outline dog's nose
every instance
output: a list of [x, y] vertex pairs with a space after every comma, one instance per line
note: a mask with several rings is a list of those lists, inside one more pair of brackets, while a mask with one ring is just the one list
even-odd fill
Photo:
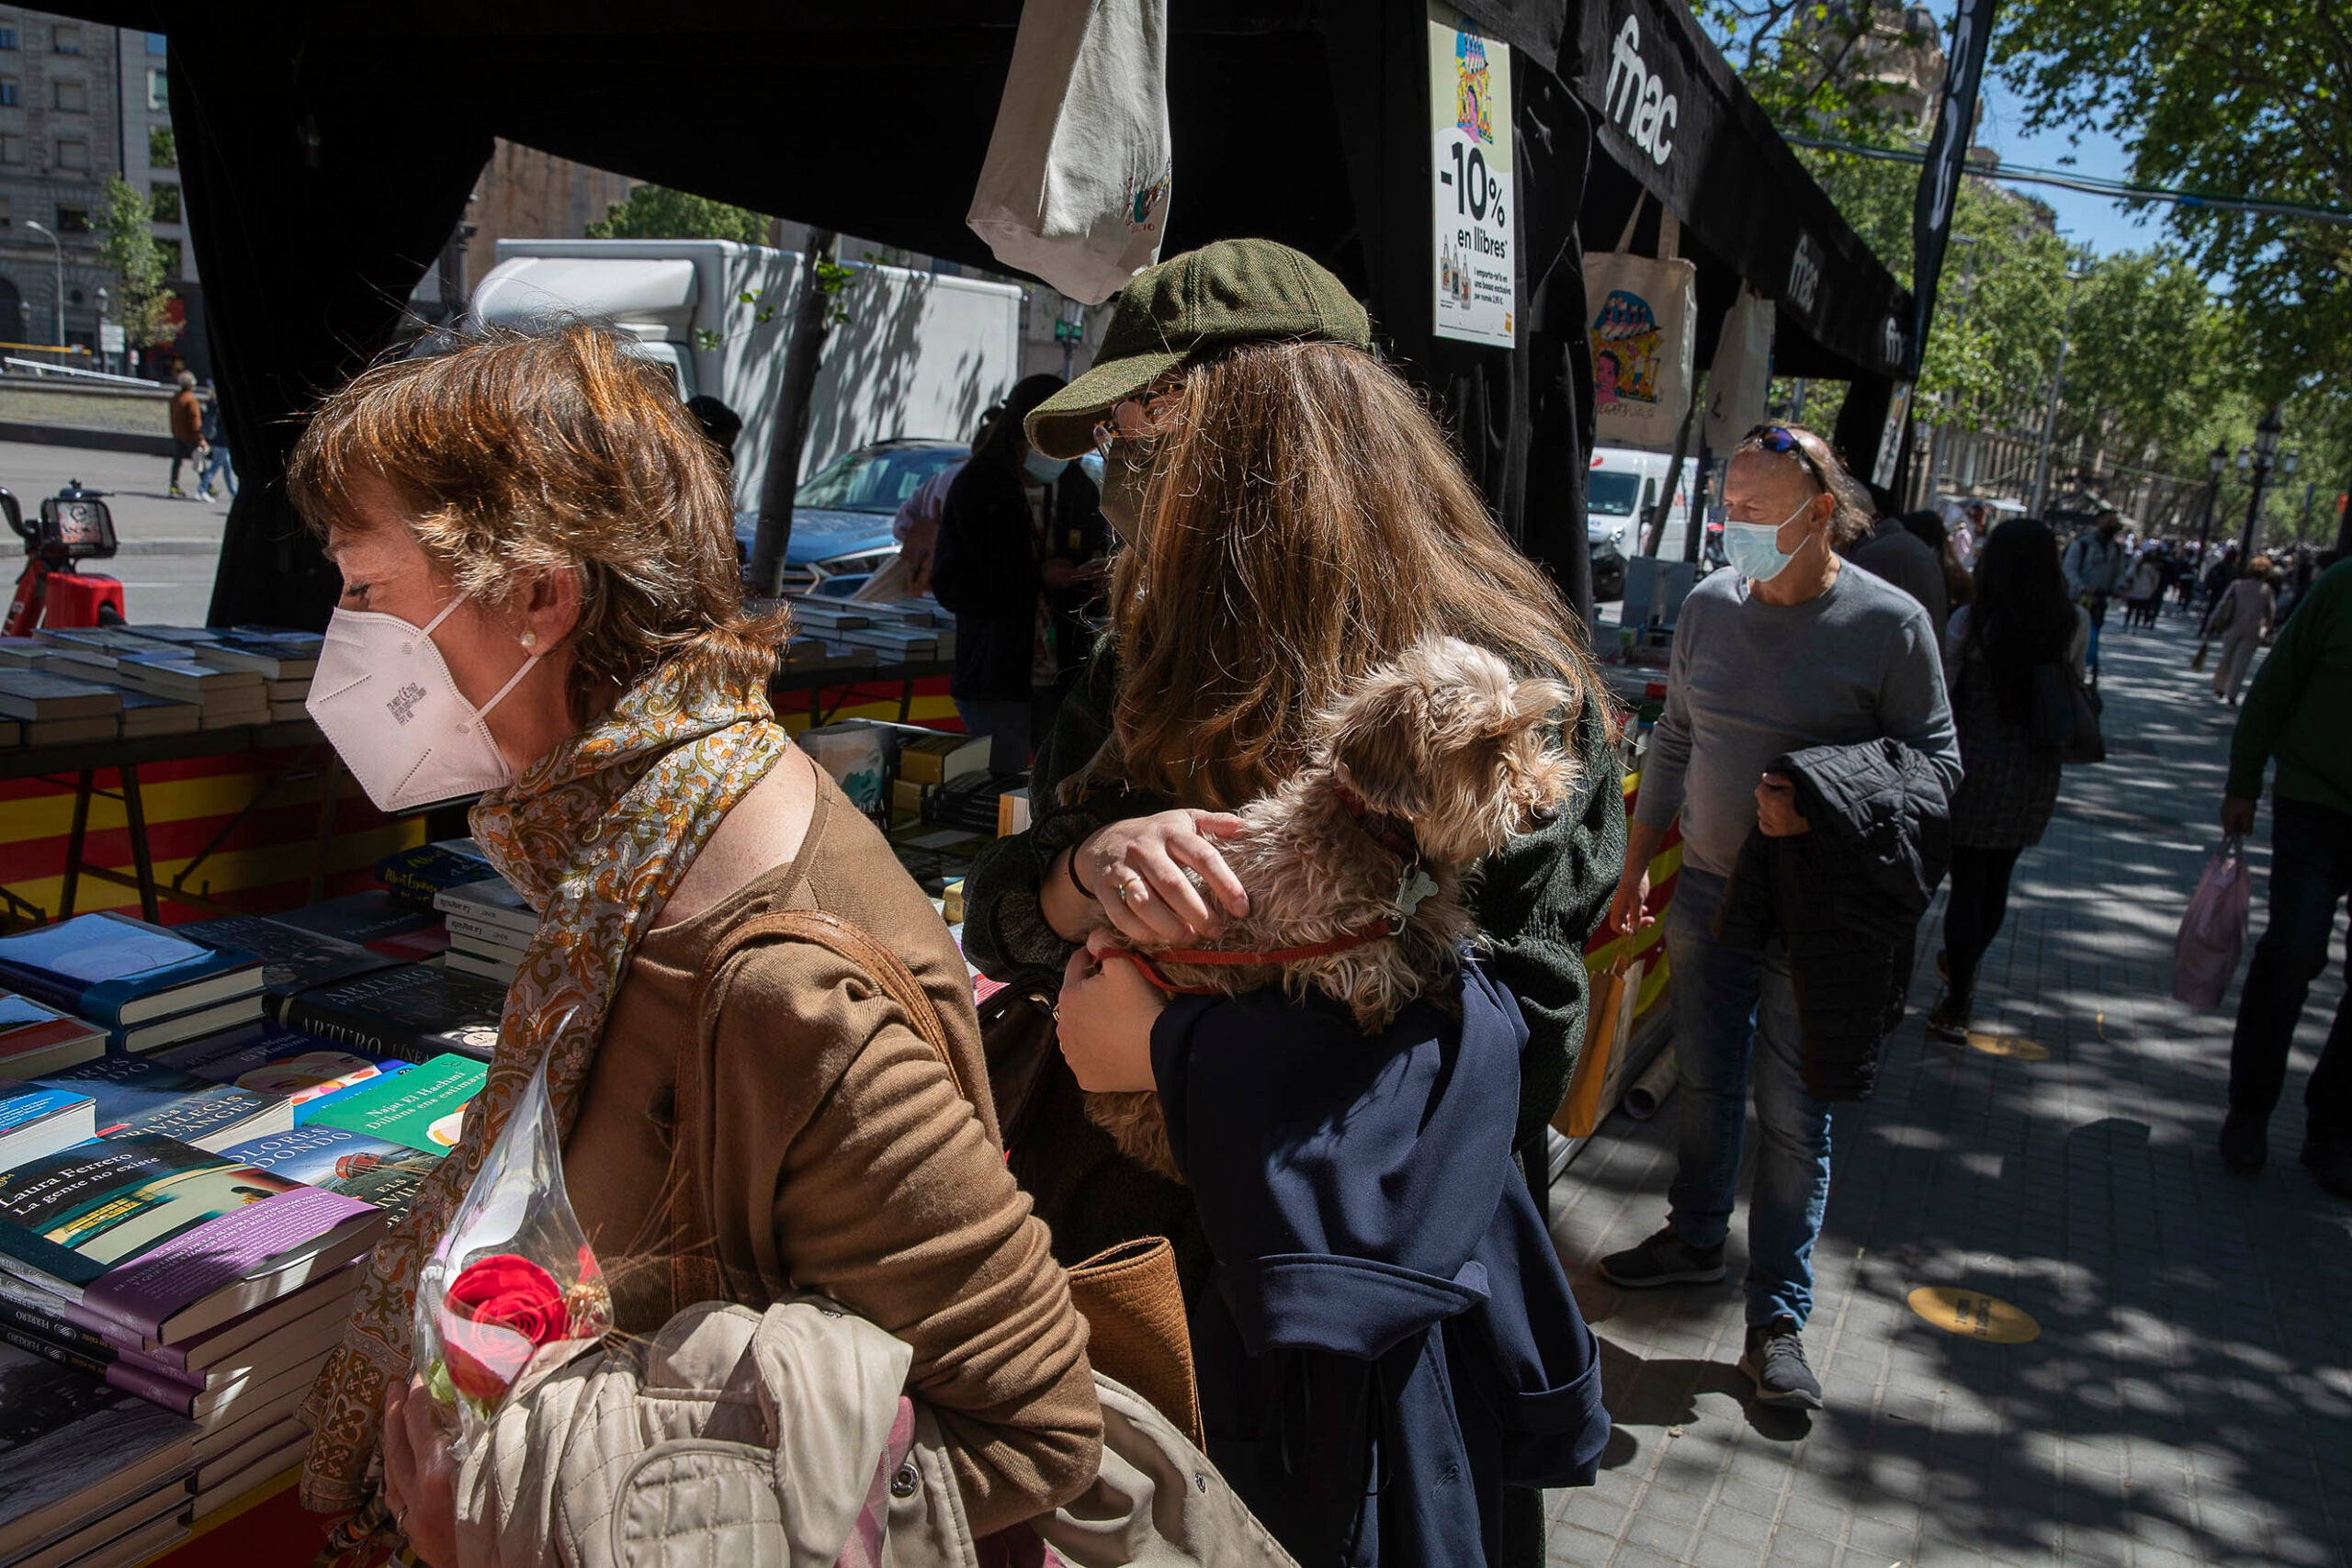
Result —
[[1557, 805], [1548, 802], [1532, 808], [1530, 815], [1531, 821], [1537, 827], [1546, 827], [1556, 821], [1560, 814]]

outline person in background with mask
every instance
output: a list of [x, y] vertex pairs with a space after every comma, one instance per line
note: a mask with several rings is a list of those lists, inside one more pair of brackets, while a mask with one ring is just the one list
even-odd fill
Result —
[[933, 594], [956, 617], [956, 645], [950, 691], [968, 733], [991, 736], [990, 772], [1023, 773], [1089, 651], [1093, 637], [1083, 614], [1100, 592], [1108, 536], [1094, 483], [1075, 464], [1035, 450], [1022, 427], [1027, 414], [1065, 385], [1058, 377], [1038, 374], [1017, 384], [950, 488], [941, 508], [931, 581]]
[[1602, 1276], [1624, 1289], [1707, 1283], [1722, 1280], [1751, 1088], [1762, 1136], [1750, 1206], [1746, 1347], [1740, 1364], [1765, 1403], [1818, 1408], [1822, 1391], [1800, 1337], [1813, 1305], [1811, 1257], [1831, 1182], [1831, 1105], [1809, 1093], [1790, 956], [1778, 937], [1758, 947], [1716, 938], [1713, 926], [1750, 832], [1783, 839], [1814, 830], [1798, 810], [1792, 781], [1769, 771], [1776, 758], [1808, 748], [1898, 740], [1929, 761], [1951, 794], [1962, 773], [1933, 625], [1917, 599], [1837, 554], [1871, 528], [1867, 499], [1816, 434], [1768, 424], [1751, 432], [1733, 455], [1725, 479], [1729, 570], [1703, 578], [1683, 605], [1674, 641], [1668, 693], [1641, 778], [1611, 923], [1623, 931], [1647, 926], [1648, 867], [1679, 812], [1684, 856], [1665, 932], [1674, 979], [1675, 1047], [1683, 1091], [1668, 1224], [1647, 1241], [1601, 1260]]
[[2121, 517], [2110, 508], [2100, 514], [2094, 529], [2080, 534], [2070, 543], [2063, 561], [2063, 570], [2070, 594], [2089, 613], [2092, 627], [2086, 667], [2094, 682], [2099, 671], [2098, 640], [2109, 598], [2122, 591], [2131, 570], [2131, 556], [2122, 540], [2123, 525]]
[[[949, 935], [878, 832], [786, 737], [765, 695], [786, 617], [746, 614], [735, 564], [731, 506], [718, 457], [665, 378], [611, 331], [576, 322], [544, 333], [492, 331], [438, 355], [380, 364], [330, 398], [311, 418], [288, 465], [288, 494], [341, 572], [343, 588], [311, 690], [310, 711], [376, 806], [395, 811], [481, 791], [469, 824], [496, 871], [521, 890], [541, 918], [465, 1133], [362, 1268], [354, 1318], [310, 1395], [304, 1505], [345, 1516], [334, 1547], [359, 1562], [407, 1537], [422, 1562], [456, 1568], [453, 1455], [407, 1356], [416, 1277], [523, 1090], [541, 1066], [564, 1140], [563, 1176], [589, 1242], [605, 1259], [699, 1259], [690, 1281], [666, 1265], [612, 1269], [616, 1327], [647, 1337], [681, 1306], [718, 1296], [761, 1309], [798, 1291], [820, 1292], [913, 1348], [908, 1387], [936, 1412], [975, 1534], [994, 1532], [1073, 1497], [1098, 1475], [1102, 1421], [1080, 1318], [1046, 1232], [1006, 1169], [967, 970]], [[915, 1019], [871, 963], [757, 923], [778, 909], [811, 909], [891, 949], [933, 1000], [938, 1024]], [[710, 1193], [697, 1235], [673, 1233], [680, 1190]], [[945, 1056], [922, 1031], [944, 1026]]]

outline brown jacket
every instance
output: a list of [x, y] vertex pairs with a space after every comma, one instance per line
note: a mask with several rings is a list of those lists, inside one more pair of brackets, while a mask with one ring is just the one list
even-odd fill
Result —
[[877, 984], [827, 949], [784, 940], [745, 949], [718, 977], [711, 1147], [702, 1175], [721, 1262], [756, 1309], [802, 1290], [829, 1295], [913, 1348], [909, 1384], [936, 1410], [974, 1529], [992, 1532], [1082, 1492], [1097, 1472], [1102, 1426], [1080, 1318], [1045, 1229], [1007, 1172], [964, 963], [944, 924], [875, 829], [821, 777], [816, 810], [798, 854], [700, 914], [647, 933], [620, 987], [566, 1148], [565, 1179], [573, 1205], [614, 1280], [620, 1328], [650, 1334], [669, 1315], [666, 1177], [678, 1048], [693, 1036], [705, 959], [737, 924], [775, 908], [819, 908], [885, 939], [922, 983], [946, 1021], [958, 1075], [978, 1101], [964, 1100], [934, 1054]]
[[173, 439], [192, 445], [199, 440], [202, 422], [200, 400], [195, 391], [183, 389], [173, 396], [169, 404], [169, 420]]

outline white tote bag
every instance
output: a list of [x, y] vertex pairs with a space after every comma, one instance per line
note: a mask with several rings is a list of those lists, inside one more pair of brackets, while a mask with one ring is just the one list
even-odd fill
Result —
[[1690, 407], [1696, 307], [1694, 263], [1678, 257], [1679, 220], [1669, 212], [1661, 218], [1659, 258], [1642, 257], [1628, 252], [1645, 197], [1639, 198], [1614, 251], [1585, 254], [1584, 264], [1595, 381], [1596, 440], [1600, 445], [1670, 448]]
[[1714, 453], [1729, 453], [1747, 434], [1766, 419], [1775, 316], [1774, 304], [1743, 283], [1732, 310], [1725, 314], [1708, 378], [1704, 429], [1705, 445]]
[[1099, 304], [1159, 259], [1169, 208], [1172, 152], [1167, 108], [1165, 0], [1024, 0], [1007, 84], [967, 223], [1008, 267], [1035, 276], [1074, 299]]

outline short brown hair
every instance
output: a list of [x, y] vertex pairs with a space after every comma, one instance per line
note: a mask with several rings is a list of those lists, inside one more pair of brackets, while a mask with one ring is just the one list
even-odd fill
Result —
[[1550, 581], [1501, 535], [1431, 412], [1396, 372], [1356, 347], [1314, 341], [1244, 344], [1190, 366], [1151, 445], [1156, 458], [1136, 542], [1118, 556], [1111, 603], [1120, 679], [1113, 747], [1095, 765], [1119, 765], [1126, 782], [1199, 807], [1234, 807], [1286, 779], [1309, 761], [1313, 721], [1364, 674], [1433, 633], [1453, 636], [1499, 655], [1519, 675], [1556, 678], [1567, 695], [1558, 722], [1571, 731], [1585, 703], [1607, 704], [1578, 626]]
[[584, 723], [663, 660], [687, 648], [719, 659], [725, 678], [764, 684], [785, 634], [785, 618], [744, 613], [729, 483], [716, 453], [662, 368], [630, 353], [616, 332], [576, 321], [537, 331], [481, 329], [447, 352], [376, 364], [331, 396], [314, 412], [288, 464], [292, 504], [319, 537], [356, 519], [353, 489], [379, 479], [401, 502], [426, 555], [461, 592], [496, 607], [533, 578], [568, 568], [581, 575], [580, 617], [571, 639], [572, 716]]

